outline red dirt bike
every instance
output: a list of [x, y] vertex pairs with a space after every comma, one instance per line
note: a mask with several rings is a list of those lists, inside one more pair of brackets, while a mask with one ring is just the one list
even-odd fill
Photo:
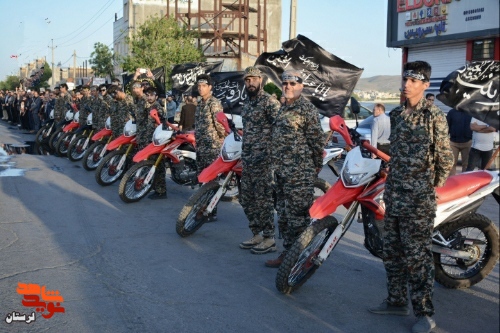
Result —
[[97, 183], [102, 186], [107, 186], [112, 184], [117, 181], [128, 168], [131, 163], [129, 156], [136, 146], [136, 125], [134, 120], [130, 119], [126, 123], [124, 127], [123, 134], [111, 141], [106, 148], [107, 154], [102, 159], [95, 171], [95, 178]]
[[90, 113], [87, 118], [86, 125], [84, 128], [81, 128], [75, 132], [75, 136], [70, 141], [67, 151], [67, 156], [69, 160], [74, 162], [82, 159], [88, 147], [91, 142], [93, 143], [92, 137], [94, 136], [94, 131], [92, 127], [92, 113]]
[[94, 134], [91, 139], [95, 143], [92, 143], [84, 153], [82, 162], [84, 169], [90, 171], [96, 169], [104, 156], [106, 154], [109, 143], [113, 140], [112, 131], [110, 127], [110, 119], [109, 116], [106, 122], [105, 128]]
[[[241, 154], [242, 137], [242, 133], [236, 129], [233, 121], [228, 121], [227, 116], [221, 112], [216, 115], [218, 121], [224, 126], [225, 130], [229, 134], [224, 140], [220, 155], [214, 162], [202, 171], [198, 177], [199, 183], [204, 183], [201, 187], [188, 201], [181, 211], [176, 224], [176, 232], [182, 237], [186, 237], [197, 231], [204, 223], [208, 221], [220, 200], [224, 200], [224, 197], [229, 190], [239, 194], [242, 167]], [[344, 149], [334, 148], [329, 148], [324, 151], [323, 165], [328, 165], [337, 176], [335, 164], [329, 162], [340, 157]], [[326, 193], [330, 186], [324, 179], [317, 178], [314, 184], [316, 197]]]
[[[160, 124], [155, 130], [150, 144], [134, 155], [133, 160], [134, 164], [124, 175], [120, 183], [119, 190], [119, 195], [122, 200], [127, 203], [139, 201], [151, 190], [155, 178], [158, 174], [157, 171], [158, 167], [163, 167], [161, 163], [163, 160], [165, 168], [170, 168], [171, 174], [171, 179], [176, 183], [182, 185], [190, 185], [194, 187], [197, 183], [197, 177], [195, 141], [194, 133], [180, 133], [175, 125], [166, 122], [162, 125], [156, 110], [151, 110], [150, 115]], [[149, 158], [156, 156], [154, 160]]]
[[[381, 258], [384, 233], [384, 223], [385, 205], [383, 199], [386, 175], [384, 164], [380, 159], [365, 158], [360, 148], [362, 147], [385, 161], [390, 160], [388, 156], [365, 142], [361, 142], [359, 134], [354, 130], [347, 128], [342, 118], [336, 116], [330, 119], [330, 128], [341, 134], [349, 148], [341, 173], [341, 177], [326, 194], [316, 200], [309, 210], [312, 221], [288, 251], [278, 271], [276, 278], [276, 286], [279, 291], [287, 294], [297, 289], [307, 281], [328, 257], [355, 220], [363, 224], [365, 238], [364, 245], [372, 255]], [[432, 239], [435, 268], [435, 280], [448, 288], [467, 288], [479, 282], [487, 276], [495, 266], [499, 256], [499, 241], [498, 230], [491, 220], [476, 212], [488, 194], [492, 193], [498, 202], [499, 176], [498, 170], [469, 172], [449, 177], [445, 185], [436, 189], [438, 199]], [[347, 213], [339, 223], [332, 215], [340, 206], [346, 206]], [[361, 208], [357, 219], [357, 208]]]

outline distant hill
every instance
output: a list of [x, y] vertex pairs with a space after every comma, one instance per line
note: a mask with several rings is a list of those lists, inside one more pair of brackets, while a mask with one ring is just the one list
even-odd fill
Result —
[[360, 78], [354, 90], [368, 91], [372, 90], [382, 92], [386, 92], [397, 93], [401, 85], [401, 76], [397, 75], [390, 76], [388, 75], [378, 75], [380, 76], [375, 76], [367, 78]]

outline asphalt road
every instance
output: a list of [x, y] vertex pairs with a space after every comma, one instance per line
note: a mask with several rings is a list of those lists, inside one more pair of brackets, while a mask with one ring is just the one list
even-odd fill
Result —
[[[302, 288], [290, 296], [279, 294], [274, 285], [276, 269], [265, 268], [264, 261], [277, 254], [253, 255], [248, 251], [239, 249], [238, 244], [251, 236], [242, 210], [238, 203], [220, 203], [218, 213], [219, 221], [205, 225], [191, 237], [181, 238], [175, 233], [175, 221], [182, 207], [195, 190], [167, 182], [168, 200], [145, 200], [127, 205], [118, 198], [117, 184], [103, 188], [95, 182], [94, 174], [83, 169], [80, 162], [71, 162], [64, 157], [24, 155], [10, 155], [10, 161], [0, 161], [0, 220], [0, 332], [310, 332], [362, 332], [379, 333], [408, 332], [415, 319], [412, 315], [405, 317], [377, 316], [367, 312], [367, 308], [381, 302], [385, 296], [385, 273], [381, 261], [371, 256], [362, 246], [362, 227], [355, 223], [326, 262]], [[437, 333], [499, 332], [499, 265], [480, 283], [466, 290], [449, 290], [436, 283], [434, 301], [436, 309]], [[64, 300], [59, 306], [65, 313], [56, 312], [47, 320], [37, 312], [35, 321], [28, 324], [19, 320], [8, 323], [4, 320], [14, 312], [28, 316], [36, 309], [22, 304], [24, 297], [16, 291], [19, 283], [36, 284], [49, 290], [57, 290]], [[0, 121], [0, 144], [17, 143], [32, 139], [34, 135], [26, 135]], [[492, 197], [478, 211], [488, 216], [498, 225], [499, 217], [498, 205]], [[5, 176], [5, 167], [10, 165], [10, 175], [20, 168], [21, 176]], [[325, 169], [321, 175], [334, 181]]]

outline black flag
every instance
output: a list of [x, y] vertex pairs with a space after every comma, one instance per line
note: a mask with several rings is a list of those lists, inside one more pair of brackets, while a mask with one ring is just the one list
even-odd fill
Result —
[[187, 63], [176, 65], [173, 68], [171, 72], [172, 88], [174, 90], [181, 93], [190, 93], [193, 86], [195, 85], [197, 76], [201, 74], [209, 74], [213, 72], [217, 72], [221, 70], [223, 62], [219, 60], [218, 62], [214, 62], [206, 63], [208, 62]]
[[232, 72], [214, 72], [210, 73], [213, 83], [212, 95], [221, 101], [225, 113], [228, 113], [240, 115], [243, 102], [248, 98], [244, 82], [244, 71], [234, 71]]
[[281, 75], [284, 71], [293, 69], [301, 71], [304, 87], [302, 95], [314, 104], [321, 114], [330, 117], [337, 114], [341, 114], [349, 99], [363, 70], [335, 56], [304, 36], [298, 34], [296, 38], [283, 42], [281, 50], [273, 53], [264, 53], [260, 55], [254, 65], [264, 72], [271, 81], [281, 88]]
[[498, 130], [500, 126], [499, 101], [499, 95], [500, 61], [484, 61], [482, 62], [474, 62], [458, 69], [449, 74], [442, 82], [440, 88], [440, 93], [436, 96], [442, 103], [459, 111], [465, 112], [477, 119], [484, 122]]

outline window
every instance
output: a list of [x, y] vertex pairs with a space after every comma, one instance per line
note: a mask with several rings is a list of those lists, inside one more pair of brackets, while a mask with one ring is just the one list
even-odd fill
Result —
[[495, 59], [494, 58], [494, 49], [495, 43], [494, 39], [487, 39], [483, 40], [479, 40], [473, 41], [472, 46], [472, 61], [491, 60]]

